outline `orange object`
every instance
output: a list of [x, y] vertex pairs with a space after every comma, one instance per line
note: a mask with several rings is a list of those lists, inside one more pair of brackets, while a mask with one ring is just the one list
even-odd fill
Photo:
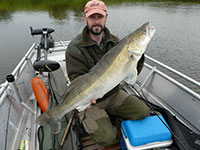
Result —
[[34, 77], [36, 78], [31, 79], [32, 88], [35, 96], [43, 112], [46, 112], [48, 108], [49, 100], [49, 98], [50, 96], [47, 88], [43, 81], [38, 77]]

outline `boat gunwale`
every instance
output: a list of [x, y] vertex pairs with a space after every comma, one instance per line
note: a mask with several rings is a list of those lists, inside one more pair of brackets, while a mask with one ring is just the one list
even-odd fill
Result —
[[[163, 62], [158, 61], [151, 57], [145, 54], [145, 57], [156, 64], [166, 69], [187, 80], [193, 84], [197, 85], [196, 86], [200, 87], [200, 82], [199, 82], [184, 74], [174, 69], [169, 66], [162, 63]], [[15, 76], [16, 76], [20, 69], [22, 69], [22, 65], [23, 66], [25, 61], [32, 58], [33, 53], [35, 49], [35, 45], [36, 45], [34, 42], [25, 55], [18, 64], [15, 68], [11, 74]], [[170, 77], [169, 78], [169, 81], [173, 82], [175, 84], [188, 92], [192, 95], [199, 99], [200, 99], [200, 95], [179, 82], [172, 78], [167, 75], [166, 75], [157, 69], [155, 69], [155, 73], [156, 72], [160, 75], [166, 78]], [[52, 53], [60, 51], [65, 51], [67, 47], [70, 42], [71, 41], [57, 41], [59, 42], [54, 42], [55, 47], [51, 49], [50, 48], [50, 53]], [[8, 92], [4, 93], [8, 87], [9, 83], [6, 81], [0, 85], [0, 107], [3, 102], [3, 101], [7, 95], [7, 93]], [[146, 67], [148, 67], [148, 64], [147, 63], [144, 64], [147, 64]]]
[[151, 61], [168, 70], [176, 74], [177, 75], [178, 75], [189, 81], [199, 87], [200, 87], [200, 82], [199, 82], [184, 74], [178, 71], [167, 65], [166, 65], [163, 63], [157, 60], [156, 60], [153, 58], [145, 54], [145, 57]]
[[[34, 42], [27, 52], [20, 61], [14, 69], [11, 74], [15, 77], [15, 81], [20, 70], [23, 70], [23, 66], [27, 65], [26, 64], [26, 61], [32, 58], [33, 56], [35, 45], [35, 44]], [[8, 81], [6, 81], [0, 85], [0, 107], [4, 101], [6, 96], [7, 96], [8, 93], [5, 91], [7, 90], [9, 85]]]
[[[167, 75], [161, 71], [155, 68], [154, 70], [153, 73], [156, 73], [163, 77], [169, 81], [173, 83], [182, 89], [190, 94], [196, 98], [200, 101], [200, 95], [189, 88], [176, 80], [171, 77]], [[155, 67], [150, 66], [150, 65], [145, 63], [145, 66], [150, 69], [152, 69]], [[190, 80], [190, 76], [189, 78], [186, 79], [187, 78], [183, 78], [185, 79], [193, 83], [195, 80], [191, 79], [193, 80]], [[183, 73], [179, 72], [180, 75]], [[171, 69], [173, 69], [172, 67]], [[197, 85], [198, 86], [197, 84], [194, 85]], [[200, 84], [199, 86], [200, 87]]]

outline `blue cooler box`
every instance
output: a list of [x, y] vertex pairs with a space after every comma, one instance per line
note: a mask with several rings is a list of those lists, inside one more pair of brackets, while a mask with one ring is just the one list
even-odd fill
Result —
[[[170, 131], [167, 128], [161, 121], [157, 116], [151, 116], [146, 118], [142, 120], [131, 120], [123, 121], [121, 127], [122, 125], [122, 130], [123, 140], [125, 141], [126, 149], [131, 150], [140, 150], [152, 148], [161, 147], [166, 147], [172, 144], [172, 135]], [[165, 120], [162, 115], [159, 115], [160, 118], [167, 124]]]

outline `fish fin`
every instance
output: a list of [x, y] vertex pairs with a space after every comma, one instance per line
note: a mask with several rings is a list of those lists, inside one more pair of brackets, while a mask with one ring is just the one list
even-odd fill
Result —
[[50, 126], [52, 132], [55, 134], [59, 133], [61, 129], [61, 123], [58, 119], [51, 117], [50, 112], [46, 112], [42, 114], [36, 119], [36, 123], [37, 123], [42, 126], [46, 125], [46, 124]]
[[136, 82], [137, 78], [137, 69], [134, 69], [134, 71], [132, 73], [125, 77], [124, 81], [128, 84], [132, 85]]

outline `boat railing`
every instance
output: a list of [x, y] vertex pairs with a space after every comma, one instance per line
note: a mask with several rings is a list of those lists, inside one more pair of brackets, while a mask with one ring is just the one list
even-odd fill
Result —
[[[199, 82], [176, 70], [149, 56], [145, 54], [145, 57], [149, 60], [162, 67], [170, 71], [188, 81], [194, 85], [195, 85], [198, 87], [200, 87], [200, 82]], [[152, 69], [152, 70], [143, 83], [139, 89], [139, 91], [143, 88], [144, 84], [148, 81], [148, 77], [149, 79], [152, 73], [153, 74], [155, 72], [159, 73], [161, 75], [169, 80], [170, 80], [174, 83], [180, 87], [184, 89], [193, 95], [194, 95], [199, 98], [199, 95], [190, 89], [181, 84], [175, 80], [169, 77], [165, 74], [160, 71], [154, 67], [152, 67], [149, 65], [145, 63], [145, 64], [147, 67]], [[24, 64], [24, 62], [32, 57], [34, 51], [35, 43], [34, 43], [21, 60], [15, 68], [11, 74], [15, 76], [17, 76], [22, 68], [22, 67]], [[54, 43], [54, 47], [51, 51], [50, 49], [51, 53], [53, 50], [54, 52], [66, 50], [67, 47], [70, 41], [60, 41]], [[0, 90], [0, 107], [7, 94], [7, 93], [3, 91], [8, 88], [8, 82], [6, 81], [2, 86]]]
[[[158, 70], [155, 66], [153, 67], [146, 63], [145, 62], [145, 66], [151, 70], [149, 74], [148, 74], [143, 82], [140, 86], [138, 90], [140, 92], [150, 78], [154, 73], [157, 73], [168, 80], [189, 93], [195, 97], [200, 100], [200, 95], [195, 92], [191, 89], [187, 87], [181, 83], [172, 78], [166, 74]], [[170, 71], [179, 76], [188, 81], [194, 85], [196, 85], [199, 89], [200, 87], [200, 82], [197, 81], [176, 70], [162, 63], [147, 55], [145, 55], [146, 58], [158, 65]]]
[[[33, 57], [34, 51], [36, 47], [37, 46], [39, 45], [34, 43], [30, 48], [25, 55], [17, 65], [14, 70], [13, 70], [11, 74], [16, 78], [17, 78], [20, 72], [20, 70], [23, 70], [23, 66], [25, 66], [27, 61], [28, 60], [29, 60]], [[70, 41], [61, 41], [57, 42], [54, 42], [54, 47], [52, 48], [50, 48], [49, 53], [52, 52], [54, 52], [65, 51]], [[9, 84], [6, 80], [4, 83], [0, 85], [0, 107], [1, 105], [5, 99], [8, 94], [6, 91], [8, 87]]]
[[195, 80], [180, 72], [162, 63], [147, 55], [145, 55], [146, 58], [155, 63], [159, 65], [172, 72], [187, 80], [197, 86], [200, 87], [200, 82], [199, 82]]
[[[19, 74], [21, 69], [22, 71], [23, 67], [23, 65], [24, 67], [26, 63], [25, 62], [30, 59], [33, 55], [35, 44], [35, 42], [30, 48], [25, 55], [18, 64], [12, 72], [11, 74], [15, 77], [17, 77]], [[6, 81], [2, 84], [2, 87], [0, 89], [0, 107], [8, 93], [4, 91], [8, 88], [9, 83]]]
[[[199, 82], [176, 70], [151, 57], [145, 54], [145, 57], [149, 60], [162, 67], [172, 72], [188, 81], [194, 85], [197, 85], [195, 86], [200, 87], [200, 82]], [[15, 76], [17, 76], [24, 63], [26, 60], [31, 58], [33, 54], [35, 45], [35, 43], [34, 43], [21, 60], [15, 68], [11, 74]], [[55, 51], [60, 51], [66, 50], [67, 47], [70, 41], [58, 41], [60, 42], [55, 42], [54, 47], [52, 51], [57, 50]], [[6, 92], [4, 92], [5, 90], [8, 86], [8, 82], [6, 81], [2, 86], [0, 90], [0, 106], [3, 101], [3, 99], [7, 96]], [[151, 67], [152, 70], [150, 74], [151, 74], [156, 71], [157, 72], [166, 78], [168, 78], [170, 80], [172, 79], [170, 78], [164, 74], [153, 67], [153, 69], [150, 65], [146, 64], [145, 65], [149, 68]], [[185, 89], [185, 86], [181, 85], [177, 82], [174, 79], [173, 81], [174, 83]], [[146, 80], [140, 88], [139, 91], [143, 87], [145, 83], [151, 75], [148, 76]], [[192, 90], [188, 90], [186, 87], [186, 89], [195, 95], [197, 95], [192, 92]]]

